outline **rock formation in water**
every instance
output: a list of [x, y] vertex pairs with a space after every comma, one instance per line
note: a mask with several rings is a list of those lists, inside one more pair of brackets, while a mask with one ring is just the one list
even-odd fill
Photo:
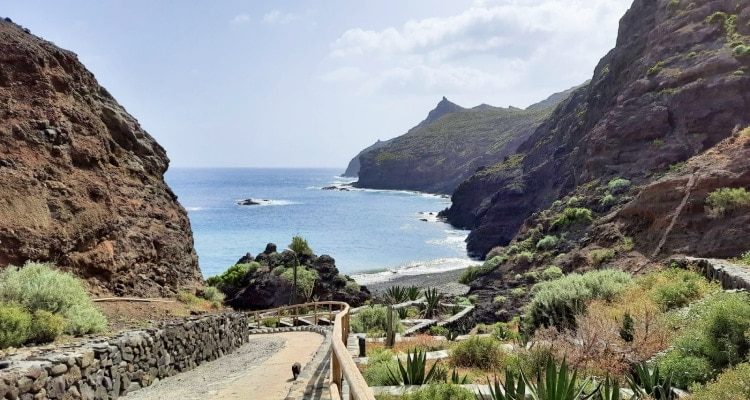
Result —
[[162, 296], [173, 293], [179, 288], [197, 286], [201, 280], [189, 221], [185, 212], [163, 178], [169, 162], [164, 149], [128, 114], [79, 61], [74, 53], [62, 49], [29, 33], [9, 20], [0, 21], [0, 184], [0, 266], [21, 265], [28, 260], [48, 261], [85, 279], [93, 292], [123, 295]]

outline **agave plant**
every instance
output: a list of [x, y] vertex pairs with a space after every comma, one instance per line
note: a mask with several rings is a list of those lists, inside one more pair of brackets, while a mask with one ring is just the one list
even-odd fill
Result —
[[648, 396], [656, 400], [673, 400], [677, 398], [673, 390], [671, 373], [669, 376], [662, 376], [657, 365], [652, 372], [646, 363], [642, 363], [634, 367], [632, 376], [627, 377], [628, 385], [634, 393], [634, 399], [644, 398]]
[[460, 385], [466, 384], [469, 383], [468, 375], [466, 375], [460, 376], [456, 370], [455, 367], [452, 371], [451, 378], [449, 383]]
[[386, 293], [386, 301], [390, 304], [398, 304], [403, 302], [407, 300], [408, 293], [406, 288], [399, 286], [392, 286], [386, 290], [385, 295]]
[[621, 400], [620, 385], [619, 379], [612, 378], [608, 375], [607, 376], [601, 385], [599, 390], [598, 397], [594, 397], [594, 399], [599, 400]]
[[436, 371], [437, 362], [431, 366], [427, 371], [427, 352], [414, 349], [413, 353], [408, 351], [406, 361], [404, 364], [400, 358], [398, 361], [398, 373], [389, 369], [388, 384], [393, 386], [404, 385], [422, 385], [431, 381]]
[[415, 301], [419, 299], [420, 295], [420, 288], [416, 286], [411, 286], [406, 289], [407, 291], [407, 298], [411, 301]]
[[437, 288], [429, 288], [424, 291], [424, 296], [426, 300], [427, 308], [426, 306], [425, 317], [429, 319], [433, 318], [439, 304], [442, 299], [442, 294], [438, 292]]
[[553, 358], [548, 358], [544, 375], [543, 377], [541, 369], [537, 375], [536, 384], [531, 383], [527, 377], [521, 371], [521, 376], [529, 392], [529, 397], [534, 400], [586, 400], [594, 398], [600, 391], [601, 384], [594, 389], [591, 393], [586, 394], [586, 389], [591, 382], [591, 378], [586, 379], [578, 385], [577, 376], [577, 370], [573, 369], [572, 374], [568, 367], [566, 360], [564, 358], [559, 368], [559, 370]]
[[400, 320], [406, 319], [408, 316], [408, 310], [406, 307], [403, 307], [396, 309], [398, 315]]
[[526, 394], [526, 385], [524, 380], [519, 378], [509, 370], [506, 370], [505, 377], [502, 387], [496, 376], [493, 383], [490, 382], [488, 377], [488, 384], [490, 393], [489, 396], [480, 393], [476, 395], [477, 400], [524, 400], [527, 398]]

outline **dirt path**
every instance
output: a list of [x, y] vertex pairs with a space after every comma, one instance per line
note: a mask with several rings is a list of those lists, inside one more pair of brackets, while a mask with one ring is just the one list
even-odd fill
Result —
[[124, 398], [131, 400], [184, 400], [213, 398], [230, 400], [265, 399], [273, 400], [284, 399], [292, 385], [291, 365], [295, 362], [300, 362], [303, 366], [310, 361], [324, 339], [322, 335], [310, 332], [290, 332], [284, 333], [252, 336], [249, 343], [233, 353], [212, 362], [201, 365], [192, 370], [164, 380], [156, 384], [132, 393]]

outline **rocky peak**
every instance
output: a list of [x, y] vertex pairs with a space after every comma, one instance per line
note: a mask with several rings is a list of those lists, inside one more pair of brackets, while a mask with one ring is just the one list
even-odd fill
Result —
[[435, 108], [429, 112], [427, 118], [417, 126], [421, 126], [429, 124], [448, 114], [463, 111], [466, 109], [450, 101], [444, 96], [443, 96], [441, 101], [437, 104]]
[[128, 114], [79, 61], [76, 55], [39, 38], [8, 20], [1, 20], [0, 25], [0, 149], [0, 267], [23, 264], [26, 260], [49, 261], [84, 278], [94, 292], [149, 296], [161, 296], [174, 293], [178, 288], [196, 286], [201, 279], [187, 214], [163, 179], [169, 163], [165, 150]]

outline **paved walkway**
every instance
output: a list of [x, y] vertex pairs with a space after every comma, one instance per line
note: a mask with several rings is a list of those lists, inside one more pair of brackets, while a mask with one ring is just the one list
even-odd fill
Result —
[[185, 400], [213, 398], [231, 400], [264, 399], [273, 400], [284, 399], [292, 386], [292, 376], [291, 367], [293, 363], [300, 362], [303, 367], [310, 361], [324, 340], [322, 335], [311, 332], [290, 332], [284, 333], [253, 335], [248, 343], [236, 351], [217, 360], [199, 366], [193, 370], [170, 377], [156, 384], [132, 393], [124, 398], [131, 400]]

